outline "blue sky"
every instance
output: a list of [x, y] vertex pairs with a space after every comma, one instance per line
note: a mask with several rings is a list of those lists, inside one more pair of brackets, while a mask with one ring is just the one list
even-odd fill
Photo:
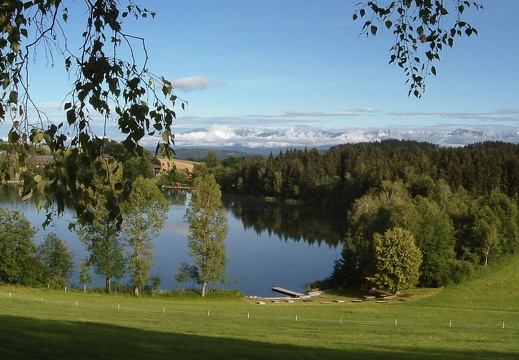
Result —
[[[485, 10], [467, 12], [467, 20], [478, 29], [479, 36], [457, 39], [453, 49], [444, 49], [440, 63], [436, 64], [439, 76], [427, 78], [427, 91], [420, 100], [409, 96], [402, 69], [388, 64], [393, 36], [387, 29], [375, 38], [358, 37], [363, 22], [351, 20], [357, 1], [335, 0], [312, 1], [304, 0], [195, 0], [191, 1], [161, 0], [149, 1], [141, 0], [140, 4], [157, 13], [156, 19], [126, 20], [127, 32], [145, 37], [149, 56], [148, 69], [175, 82], [177, 96], [190, 102], [185, 111], [179, 110], [175, 129], [179, 133], [201, 128], [223, 133], [232, 129], [257, 129], [277, 131], [291, 129], [296, 132], [303, 129], [338, 131], [368, 128], [497, 128], [505, 126], [519, 128], [519, 28], [516, 21], [519, 16], [519, 0], [481, 0]], [[42, 106], [51, 108], [62, 101], [69, 85], [66, 75], [57, 72], [60, 67], [41, 69], [41, 61], [38, 72], [31, 76], [32, 90], [39, 90], [35, 100]], [[71, 28], [80, 34], [83, 29], [73, 17], [82, 14], [77, 1], [71, 5]]]

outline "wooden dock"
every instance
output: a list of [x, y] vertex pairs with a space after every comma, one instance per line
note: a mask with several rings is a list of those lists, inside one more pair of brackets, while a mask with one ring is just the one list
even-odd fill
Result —
[[308, 297], [308, 295], [300, 293], [290, 290], [279, 287], [272, 287], [272, 291], [278, 292], [280, 293], [294, 297]]
[[187, 190], [189, 191], [193, 189], [190, 186], [181, 184], [177, 184], [179, 185], [162, 185], [162, 189], [170, 189], [183, 190]]

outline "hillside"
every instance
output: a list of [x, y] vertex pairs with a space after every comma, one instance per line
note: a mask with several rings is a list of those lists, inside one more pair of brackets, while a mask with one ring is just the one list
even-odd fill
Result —
[[507, 257], [498, 263], [491, 264], [486, 268], [482, 268], [470, 281], [457, 285], [447, 286], [440, 295], [426, 299], [419, 304], [422, 306], [432, 306], [446, 308], [451, 308], [498, 311], [507, 311], [518, 312], [519, 298], [519, 256], [516, 255]]
[[188, 161], [181, 160], [175, 159], [173, 161], [177, 169], [178, 170], [182, 170], [187, 169], [191, 174], [193, 171], [193, 170], [195, 163]]
[[[208, 358], [215, 359], [243, 358], [252, 359], [348, 359], [510, 359], [518, 357], [517, 335], [519, 331], [519, 313], [517, 309], [519, 282], [519, 264], [517, 256], [499, 264], [491, 265], [468, 283], [449, 287], [439, 294], [428, 298], [420, 296], [428, 289], [416, 289], [402, 294], [402, 300], [381, 304], [374, 301], [352, 302], [350, 298], [326, 294], [311, 302], [268, 302], [259, 306], [256, 300], [214, 294], [205, 299], [188, 295], [145, 297], [139, 298], [123, 295], [84, 294], [79, 290], [67, 291], [0, 286], [0, 353], [7, 359], [87, 358], [192, 359]], [[343, 303], [332, 301], [341, 298]]]

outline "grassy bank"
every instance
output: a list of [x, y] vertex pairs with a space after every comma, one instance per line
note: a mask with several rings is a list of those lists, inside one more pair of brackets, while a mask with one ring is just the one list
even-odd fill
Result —
[[78, 291], [61, 291], [0, 286], [0, 350], [4, 359], [51, 358], [69, 358], [80, 359], [93, 358], [196, 359], [200, 358], [221, 359], [237, 358], [252, 359], [342, 359], [346, 358], [363, 359], [510, 359], [519, 357], [518, 337], [519, 333], [519, 261], [509, 261], [481, 274], [469, 283], [440, 290], [419, 289], [407, 292], [401, 301], [391, 301], [386, 304], [373, 301], [351, 302], [358, 298], [333, 294], [325, 294], [308, 302], [297, 301], [293, 303], [265, 301], [265, 305], [258, 305], [257, 300], [224, 296], [203, 299], [190, 296], [139, 298], [121, 295], [84, 294]]

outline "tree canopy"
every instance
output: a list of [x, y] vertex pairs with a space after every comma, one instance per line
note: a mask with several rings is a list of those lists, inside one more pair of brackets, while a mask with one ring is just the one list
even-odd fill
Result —
[[[24, 181], [23, 197], [27, 198], [36, 192], [43, 192], [46, 200], [41, 206], [56, 205], [58, 213], [62, 213], [67, 201], [73, 205], [79, 215], [83, 214], [88, 203], [94, 201], [85, 189], [93, 187], [89, 174], [92, 163], [103, 154], [106, 133], [94, 133], [91, 122], [94, 117], [101, 118], [106, 122], [115, 121], [124, 137], [124, 157], [142, 156], [142, 148], [139, 142], [144, 136], [155, 135], [161, 139], [156, 149], [166, 155], [171, 155], [174, 138], [171, 128], [176, 115], [173, 108], [178, 100], [174, 94], [171, 82], [150, 72], [146, 66], [148, 56], [144, 38], [124, 32], [123, 24], [131, 19], [154, 17], [155, 13], [130, 1], [107, 0], [76, 2], [53, 0], [14, 1], [3, 2], [0, 8], [0, 74], [3, 84], [0, 100], [0, 120], [12, 119], [12, 127], [8, 135], [10, 156], [8, 165], [14, 172], [2, 171], [2, 180], [8, 180], [14, 177]], [[61, 64], [69, 74], [72, 84], [69, 91], [63, 95], [63, 119], [51, 119], [40, 109], [35, 109], [30, 90], [31, 76], [30, 65], [32, 61], [45, 61], [52, 65]], [[44, 187], [40, 176], [24, 171], [30, 145], [42, 143], [48, 145], [54, 157], [54, 174], [50, 178], [50, 186]], [[65, 33], [65, 23], [72, 22], [84, 22], [84, 30], [81, 34]], [[86, 7], [82, 18], [71, 18], [67, 4]], [[79, 36], [80, 47], [77, 52], [69, 44], [69, 37]], [[107, 215], [112, 218], [118, 218], [119, 209], [116, 203]], [[122, 181], [120, 187], [129, 191], [129, 186]], [[140, 44], [140, 54], [135, 47], [135, 43]]]
[[[119, 236], [120, 231], [118, 220], [110, 217], [107, 206], [95, 206], [98, 204], [115, 203], [121, 195], [121, 190], [116, 189], [116, 184], [121, 181], [122, 174], [123, 170], [108, 159], [100, 159], [98, 162], [102, 171], [96, 175], [92, 181], [95, 185], [96, 192], [91, 188], [87, 190], [93, 201], [86, 210], [91, 214], [91, 218], [80, 221], [80, 227], [78, 231], [79, 241], [84, 244], [85, 248], [89, 252], [88, 265], [93, 267], [97, 273], [105, 278], [105, 288], [107, 292], [111, 292], [111, 278], [120, 279], [125, 275], [126, 265], [126, 257], [124, 245]], [[105, 180], [104, 176], [107, 173], [112, 175]]]
[[47, 286], [58, 287], [67, 286], [69, 280], [72, 275], [74, 265], [73, 260], [74, 254], [63, 241], [54, 232], [46, 235], [43, 242], [37, 246], [34, 242], [34, 236], [37, 230], [32, 226], [23, 213], [17, 210], [0, 209], [0, 280], [7, 283], [31, 286]]
[[43, 243], [38, 246], [38, 255], [42, 262], [46, 270], [46, 276], [48, 284], [65, 287], [73, 274], [74, 268], [74, 262], [73, 260], [75, 253], [69, 249], [67, 245], [54, 233], [50, 233], [45, 236]]
[[414, 237], [410, 231], [397, 227], [388, 230], [383, 234], [376, 233], [374, 236], [376, 261], [376, 273], [370, 280], [383, 290], [396, 294], [400, 290], [410, 289], [418, 284], [419, 276], [419, 268], [422, 261], [422, 255], [420, 250], [415, 244]]
[[185, 221], [189, 224], [189, 230], [188, 241], [189, 253], [194, 259], [195, 266], [198, 268], [199, 279], [202, 285], [202, 296], [205, 297], [207, 284], [216, 282], [224, 279], [227, 260], [225, 242], [229, 229], [227, 218], [222, 206], [220, 186], [216, 183], [214, 176], [211, 174], [195, 178], [193, 186], [194, 192], [184, 217]]
[[476, 2], [463, 0], [446, 0], [442, 1], [422, 0], [399, 0], [395, 1], [381, 0], [382, 1], [373, 0], [359, 3], [358, 7], [353, 16], [354, 20], [365, 19], [362, 29], [362, 34], [369, 36], [376, 36], [380, 29], [386, 28], [394, 34], [394, 43], [390, 49], [390, 58], [389, 63], [397, 65], [402, 68], [410, 85], [409, 94], [420, 98], [426, 89], [425, 77], [430, 74], [437, 75], [435, 63], [440, 61], [440, 54], [446, 46], [453, 48], [456, 37], [478, 35], [477, 29], [463, 19], [466, 9], [483, 9], [482, 5]]
[[2, 230], [0, 233], [0, 280], [10, 283], [23, 283], [27, 268], [30, 264], [36, 250], [36, 246], [33, 241], [36, 230], [20, 211], [9, 211], [0, 207], [0, 227]]
[[139, 295], [139, 290], [149, 280], [155, 254], [153, 250], [153, 238], [159, 235], [160, 231], [164, 228], [167, 217], [167, 212], [169, 208], [169, 204], [162, 193], [152, 181], [139, 176], [132, 184], [132, 191], [127, 199], [122, 206], [124, 219], [121, 236], [129, 252], [129, 271], [134, 289], [135, 295]]

